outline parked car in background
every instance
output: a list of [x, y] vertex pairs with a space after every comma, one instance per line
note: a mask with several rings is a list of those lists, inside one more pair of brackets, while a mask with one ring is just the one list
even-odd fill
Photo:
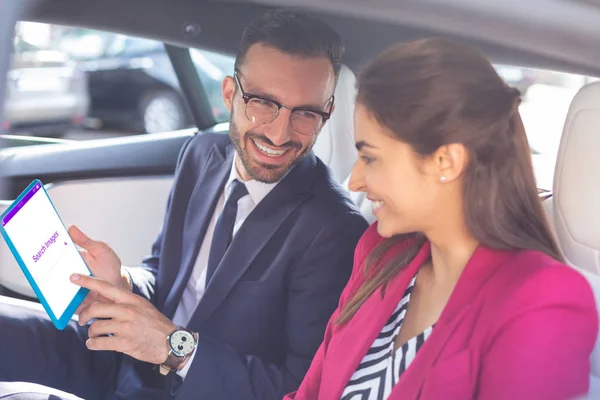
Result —
[[[88, 74], [89, 88], [91, 99], [90, 117], [101, 122], [102, 126], [130, 130], [141, 133], [151, 133], [177, 130], [192, 126], [193, 122], [187, 105], [180, 90], [176, 75], [162, 43], [157, 41], [89, 30], [73, 30], [61, 37], [59, 45], [62, 50], [69, 52], [71, 56], [82, 61], [82, 66]], [[221, 86], [224, 76], [233, 72], [233, 61], [231, 57], [205, 51], [193, 50], [191, 55], [209, 99], [213, 105], [212, 112], [217, 122], [223, 122], [229, 120], [229, 114], [221, 99]]]
[[90, 102], [89, 98], [87, 81], [85, 72], [79, 68], [76, 62], [72, 61], [66, 53], [53, 50], [42, 50], [17, 38], [15, 42], [15, 51], [12, 56], [11, 69], [8, 74], [7, 95], [4, 112], [4, 117], [0, 124], [0, 132], [14, 132], [23, 131], [45, 135], [60, 135], [73, 126], [81, 125], [85, 122]]

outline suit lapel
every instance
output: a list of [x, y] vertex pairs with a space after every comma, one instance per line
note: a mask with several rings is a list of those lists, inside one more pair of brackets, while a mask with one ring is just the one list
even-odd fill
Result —
[[504, 262], [513, 253], [506, 251], [498, 251], [480, 246], [474, 252], [462, 273], [450, 298], [430, 336], [421, 348], [413, 361], [404, 373], [390, 395], [390, 400], [418, 399], [424, 381], [427, 376], [428, 371], [437, 361], [446, 344], [458, 327], [481, 290], [494, 273], [499, 270]]
[[233, 145], [227, 145], [225, 155], [215, 144], [209, 153], [205, 167], [199, 176], [189, 201], [183, 227], [181, 267], [173, 284], [165, 303], [165, 315], [172, 319], [186, 284], [189, 280], [205, 234], [220, 196], [231, 170], [235, 149]]
[[292, 212], [299, 206], [311, 195], [310, 188], [314, 179], [316, 159], [312, 153], [304, 158], [256, 207], [246, 219], [234, 237], [231, 244], [223, 257], [193, 315], [189, 324], [189, 328], [198, 328], [204, 320], [210, 317], [222, 302], [256, 257]]
[[[330, 366], [336, 371], [332, 372], [340, 379], [335, 381], [339, 385], [333, 392], [336, 398], [340, 398], [349, 381], [363, 359], [398, 305], [407, 287], [419, 268], [430, 256], [429, 244], [425, 244], [406, 268], [388, 283], [384, 297], [380, 288], [371, 295], [347, 324], [342, 327], [335, 345], [329, 344], [334, 354], [327, 357], [336, 361], [335, 365]], [[385, 257], [383, 263], [398, 253], [395, 252], [389, 256]]]

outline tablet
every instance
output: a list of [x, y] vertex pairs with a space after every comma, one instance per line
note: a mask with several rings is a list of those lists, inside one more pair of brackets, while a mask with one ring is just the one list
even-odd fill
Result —
[[69, 276], [74, 273], [91, 276], [90, 271], [70, 237], [43, 185], [39, 180], [34, 180], [1, 216], [1, 232], [15, 258], [44, 308], [55, 326], [60, 330], [64, 329], [89, 291], [72, 283]]

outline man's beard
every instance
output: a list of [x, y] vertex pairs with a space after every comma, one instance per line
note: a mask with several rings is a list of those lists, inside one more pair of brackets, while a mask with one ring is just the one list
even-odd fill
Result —
[[287, 151], [299, 151], [302, 147], [302, 143], [290, 141], [282, 146], [276, 146], [263, 134], [253, 133], [251, 130], [244, 135], [245, 146], [242, 147], [239, 131], [233, 120], [233, 108], [231, 114], [232, 115], [229, 128], [229, 136], [246, 171], [253, 180], [265, 183], [275, 183], [279, 181], [305, 157], [313, 147], [315, 140], [310, 144], [288, 164], [283, 166], [276, 166], [260, 163], [250, 157], [247, 150], [249, 140], [255, 140], [262, 144], [267, 144], [273, 147], [281, 149], [290, 149]]

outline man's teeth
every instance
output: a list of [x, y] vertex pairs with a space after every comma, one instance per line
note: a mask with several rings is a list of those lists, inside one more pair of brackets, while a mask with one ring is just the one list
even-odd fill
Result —
[[278, 157], [283, 155], [287, 150], [273, 150], [267, 147], [260, 144], [256, 141], [254, 141], [255, 144], [260, 151], [265, 154], [272, 157]]
[[374, 211], [378, 210], [383, 204], [383, 202], [379, 201], [372, 201], [372, 207]]

